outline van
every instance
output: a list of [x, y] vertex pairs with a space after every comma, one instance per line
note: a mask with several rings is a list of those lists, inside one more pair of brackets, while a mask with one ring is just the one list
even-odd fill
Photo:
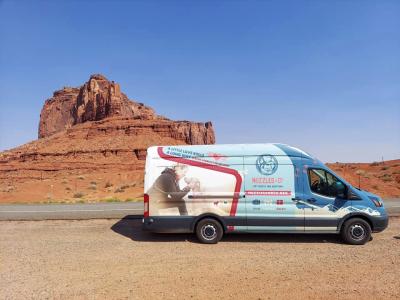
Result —
[[388, 217], [381, 198], [368, 192], [354, 187], [318, 160], [302, 150], [283, 144], [238, 144], [236, 145], [196, 145], [156, 146], [148, 148], [145, 171], [143, 229], [151, 232], [170, 233], [195, 233], [201, 242], [210, 244], [217, 243], [224, 234], [235, 232], [278, 233], [331, 233], [340, 234], [345, 242], [355, 245], [362, 245], [371, 239], [371, 232], [382, 232], [388, 225]]

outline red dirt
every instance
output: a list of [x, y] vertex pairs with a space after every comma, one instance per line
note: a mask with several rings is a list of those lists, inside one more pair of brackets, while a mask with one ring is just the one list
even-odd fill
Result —
[[400, 159], [394, 160], [381, 162], [365, 163], [337, 163], [327, 164], [331, 169], [344, 178], [355, 187], [359, 186], [363, 189], [371, 192], [385, 198], [400, 198]]

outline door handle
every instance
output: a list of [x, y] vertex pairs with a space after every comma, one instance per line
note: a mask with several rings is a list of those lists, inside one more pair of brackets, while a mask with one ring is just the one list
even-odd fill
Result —
[[314, 198], [309, 198], [311, 199], [307, 199], [307, 202], [311, 203], [315, 203], [317, 200]]

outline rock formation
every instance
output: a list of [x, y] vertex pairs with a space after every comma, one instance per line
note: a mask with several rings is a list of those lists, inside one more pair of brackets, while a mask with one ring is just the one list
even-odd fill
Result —
[[[55, 92], [52, 97], [46, 101], [41, 112], [39, 127], [39, 139], [16, 148], [0, 153], [0, 203], [10, 202], [77, 201], [77, 195], [84, 195], [84, 201], [95, 201], [111, 197], [122, 200], [139, 197], [143, 192], [143, 174], [146, 149], [153, 145], [200, 144], [211, 144], [216, 142], [211, 122], [201, 123], [186, 121], [173, 121], [156, 114], [153, 109], [141, 103], [129, 100], [127, 96], [121, 92], [119, 84], [107, 80], [104, 76], [96, 74], [91, 76], [88, 82], [78, 88], [67, 87]], [[121, 184], [126, 189], [118, 188]]]
[[121, 92], [119, 84], [107, 80], [103, 75], [95, 74], [90, 77], [89, 81], [79, 88], [75, 88], [65, 87], [61, 90], [54, 92], [53, 97], [47, 100], [44, 105], [40, 116], [39, 131], [39, 138], [46, 137], [69, 128], [74, 125], [90, 121], [96, 121], [111, 117], [124, 117], [134, 119], [149, 120], [160, 119], [164, 118], [156, 115], [153, 109], [141, 103], [130, 101], [126, 95]]

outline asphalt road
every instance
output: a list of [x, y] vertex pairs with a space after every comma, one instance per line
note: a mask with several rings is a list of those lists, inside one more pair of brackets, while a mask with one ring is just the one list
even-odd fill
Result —
[[[119, 219], [128, 216], [135, 218], [141, 218], [143, 214], [143, 206], [142, 202], [131, 202], [129, 203], [105, 203], [83, 204], [36, 204], [22, 205], [18, 204], [12, 205], [0, 205], [0, 221], [9, 220], [48, 220], [71, 219]], [[386, 199], [384, 202], [389, 215], [394, 216], [400, 216], [400, 199]]]
[[50, 220], [73, 219], [117, 219], [122, 218], [128, 215], [140, 217], [143, 215], [143, 202], [120, 203], [116, 202], [114, 203], [104, 203], [82, 204], [34, 204], [22, 205], [18, 204], [12, 205], [0, 205], [0, 220]]

